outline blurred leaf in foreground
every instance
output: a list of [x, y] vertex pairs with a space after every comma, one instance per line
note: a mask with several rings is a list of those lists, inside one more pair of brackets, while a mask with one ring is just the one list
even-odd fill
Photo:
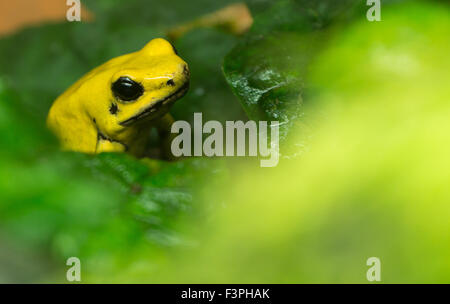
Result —
[[367, 283], [368, 257], [379, 257], [381, 261], [381, 279], [383, 283], [450, 283], [450, 190], [450, 103], [450, 67], [448, 38], [450, 34], [450, 11], [448, 6], [416, 2], [383, 10], [383, 23], [356, 22], [334, 38], [330, 47], [319, 54], [311, 69], [311, 84], [318, 92], [312, 101], [324, 114], [312, 140], [310, 151], [300, 159], [280, 162], [279, 167], [269, 171], [242, 172], [233, 183], [233, 192], [227, 187], [211, 190], [211, 197], [223, 196], [233, 203], [202, 226], [205, 231], [201, 249], [175, 253], [180, 258], [166, 278], [169, 282], [252, 283]]

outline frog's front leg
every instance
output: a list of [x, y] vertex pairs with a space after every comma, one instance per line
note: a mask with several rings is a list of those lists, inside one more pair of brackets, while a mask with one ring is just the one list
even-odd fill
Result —
[[98, 137], [96, 149], [96, 153], [109, 152], [125, 152], [127, 151], [127, 147], [123, 144], [119, 142], [111, 140], [106, 138], [100, 134], [99, 133]]
[[173, 160], [177, 158], [172, 154], [171, 147], [171, 143], [174, 138], [175, 138], [176, 134], [172, 133], [171, 132], [171, 127], [174, 121], [173, 117], [168, 113], [162, 117], [157, 123], [156, 125], [158, 132], [161, 144], [162, 158], [169, 160]]

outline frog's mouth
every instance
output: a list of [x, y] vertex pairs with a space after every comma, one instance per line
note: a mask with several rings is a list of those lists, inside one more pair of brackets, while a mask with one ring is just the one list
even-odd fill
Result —
[[128, 127], [139, 121], [143, 120], [152, 114], [156, 112], [164, 105], [168, 105], [185, 95], [189, 88], [189, 81], [186, 81], [178, 90], [159, 100], [153, 103], [149, 106], [145, 108], [137, 114], [126, 120], [118, 123], [122, 126]]

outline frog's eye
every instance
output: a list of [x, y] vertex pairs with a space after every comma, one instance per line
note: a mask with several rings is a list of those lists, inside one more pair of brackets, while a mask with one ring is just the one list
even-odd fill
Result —
[[112, 84], [112, 91], [115, 97], [121, 100], [126, 102], [133, 101], [137, 99], [142, 95], [144, 91], [142, 85], [134, 81], [128, 77], [121, 77]]

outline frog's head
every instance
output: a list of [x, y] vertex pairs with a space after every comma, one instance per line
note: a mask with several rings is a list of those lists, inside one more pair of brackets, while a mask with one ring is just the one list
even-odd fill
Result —
[[85, 105], [89, 113], [96, 121], [97, 127], [103, 132], [111, 135], [141, 122], [157, 119], [166, 114], [174, 101], [180, 98], [187, 92], [189, 84], [189, 70], [187, 64], [178, 56], [176, 51], [170, 43], [163, 39], [152, 39], [143, 49], [136, 52], [115, 58], [89, 73], [85, 82], [91, 84], [85, 88], [86, 93], [90, 94], [92, 101]]

